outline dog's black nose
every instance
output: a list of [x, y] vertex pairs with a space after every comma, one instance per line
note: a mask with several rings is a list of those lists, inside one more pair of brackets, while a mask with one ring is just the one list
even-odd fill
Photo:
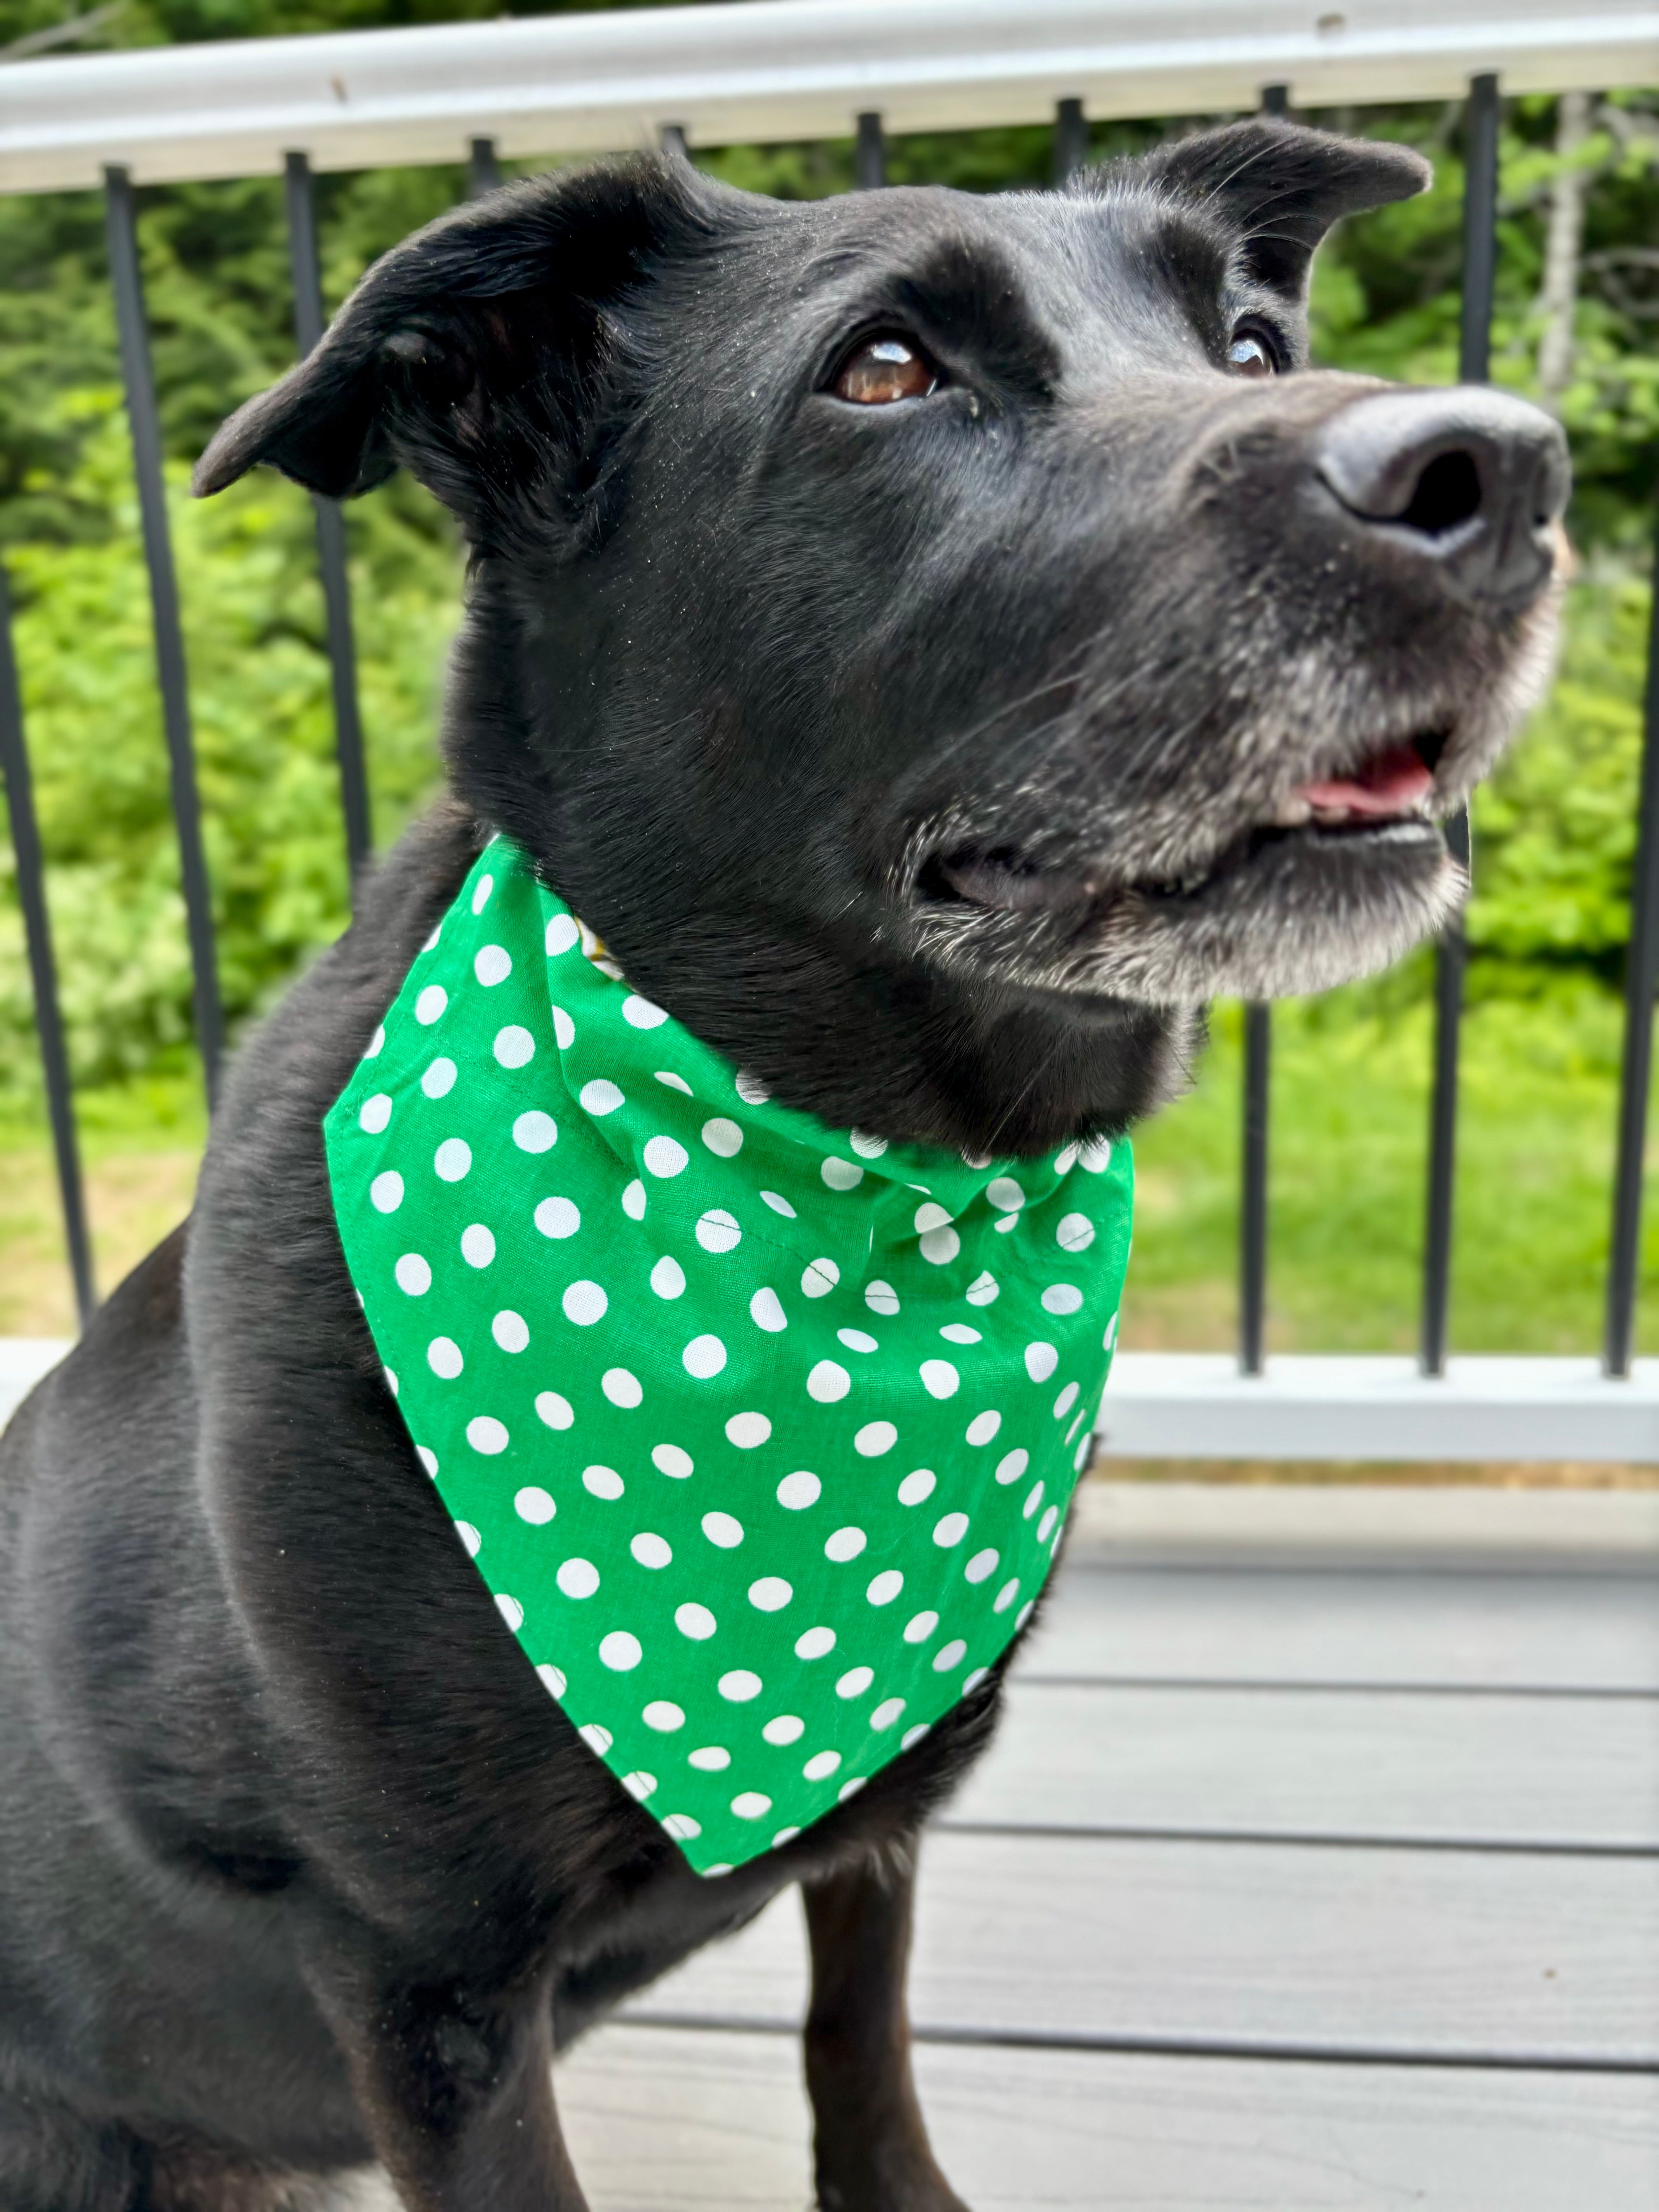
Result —
[[1566, 442], [1559, 423], [1527, 402], [1488, 387], [1468, 386], [1447, 390], [1389, 392], [1358, 401], [1340, 411], [1322, 431], [1316, 454], [1318, 473], [1352, 521], [1438, 564], [1446, 582], [1458, 595], [1516, 612], [1534, 599], [1550, 578], [1555, 560], [1555, 526], [1566, 504], [1571, 478]]

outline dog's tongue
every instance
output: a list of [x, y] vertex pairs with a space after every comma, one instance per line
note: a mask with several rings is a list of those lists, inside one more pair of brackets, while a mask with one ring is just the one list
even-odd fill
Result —
[[1432, 774], [1413, 745], [1404, 743], [1371, 758], [1354, 776], [1307, 782], [1297, 788], [1297, 794], [1318, 812], [1341, 812], [1381, 817], [1401, 816], [1413, 811], [1432, 787]]

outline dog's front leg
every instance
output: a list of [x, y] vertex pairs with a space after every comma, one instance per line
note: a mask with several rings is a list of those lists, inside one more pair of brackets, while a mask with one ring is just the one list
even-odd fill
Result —
[[896, 1850], [803, 1888], [811, 1956], [811, 1995], [805, 2034], [805, 2072], [814, 2112], [816, 2189], [822, 2212], [966, 2212], [933, 2159], [911, 2072], [910, 2039], [905, 1988], [913, 1916], [915, 1865], [909, 1849]]
[[544, 1981], [502, 1997], [484, 1997], [457, 1989], [392, 1984], [364, 1992], [333, 1987], [319, 1994], [346, 2058], [370, 2139], [409, 2212], [587, 2212], [563, 2138], [552, 2085], [551, 2007]]

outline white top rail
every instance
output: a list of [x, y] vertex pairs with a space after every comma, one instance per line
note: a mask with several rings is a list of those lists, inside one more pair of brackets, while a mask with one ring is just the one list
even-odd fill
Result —
[[654, 143], [664, 125], [679, 125], [694, 145], [848, 136], [860, 111], [876, 110], [893, 133], [1046, 121], [1060, 99], [1076, 96], [1099, 118], [1251, 109], [1266, 83], [1285, 82], [1300, 106], [1461, 98], [1472, 75], [1492, 70], [1511, 93], [1659, 84], [1659, 6], [1655, 0], [1601, 0], [1581, 9], [1558, 0], [736, 0], [711, 4], [218, 43], [0, 64], [0, 191], [32, 191], [96, 185], [105, 163], [125, 163], [140, 182], [223, 178], [278, 171], [288, 151], [305, 151], [320, 170], [462, 160], [471, 137], [492, 137], [505, 157], [580, 155]]

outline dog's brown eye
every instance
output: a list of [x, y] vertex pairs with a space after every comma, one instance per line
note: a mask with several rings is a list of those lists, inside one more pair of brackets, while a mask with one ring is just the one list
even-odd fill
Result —
[[1267, 347], [1261, 338], [1247, 331], [1235, 337], [1229, 346], [1227, 358], [1229, 367], [1234, 374], [1252, 378], [1267, 377], [1275, 374], [1275, 365]]
[[837, 397], [858, 404], [879, 405], [929, 395], [940, 380], [933, 366], [912, 343], [895, 336], [884, 336], [864, 343], [846, 360], [833, 386]]

